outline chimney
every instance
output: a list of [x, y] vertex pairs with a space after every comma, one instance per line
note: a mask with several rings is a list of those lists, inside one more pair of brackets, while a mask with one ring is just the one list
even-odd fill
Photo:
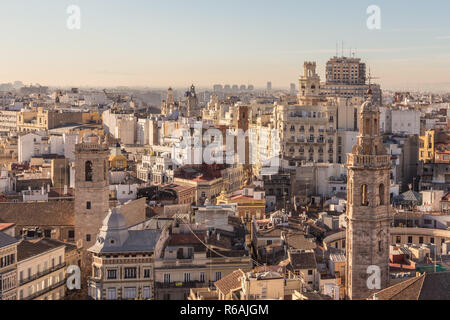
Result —
[[64, 185], [64, 195], [67, 195], [68, 191], [68, 189], [67, 185]]
[[217, 241], [220, 241], [220, 233], [217, 233]]
[[45, 194], [45, 190], [43, 185], [41, 188], [41, 194], [44, 195]]
[[50, 191], [50, 184], [47, 184], [47, 193], [51, 192]]

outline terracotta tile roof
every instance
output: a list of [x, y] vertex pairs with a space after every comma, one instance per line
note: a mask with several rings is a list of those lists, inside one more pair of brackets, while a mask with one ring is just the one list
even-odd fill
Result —
[[245, 274], [240, 268], [232, 273], [226, 276], [220, 280], [215, 282], [214, 284], [219, 291], [223, 294], [229, 294], [231, 290], [235, 290], [241, 288], [241, 281], [240, 279], [245, 276]]
[[302, 252], [300, 253], [291, 253], [290, 256], [290, 265], [293, 270], [314, 269], [318, 268], [317, 267], [317, 262], [316, 264], [315, 254], [312, 252]]
[[74, 202], [70, 201], [52, 201], [48, 202], [26, 203], [0, 203], [0, 219], [5, 222], [10, 223], [15, 223], [18, 227], [25, 226], [74, 226]]
[[14, 224], [16, 223], [0, 223], [0, 231], [2, 231], [10, 228], [16, 225]]
[[[444, 272], [440, 273], [432, 273], [428, 274], [426, 273], [414, 278], [406, 280], [400, 283], [380, 291], [375, 296], [380, 300], [450, 300], [450, 272]], [[372, 294], [371, 298], [373, 298]]]
[[[31, 257], [38, 255], [56, 248], [55, 246], [46, 244], [46, 243], [40, 241], [35, 243], [29, 241], [23, 240], [18, 244], [17, 249], [17, 259], [18, 261], [22, 261]], [[65, 246], [61, 243], [60, 247], [61, 246]]]

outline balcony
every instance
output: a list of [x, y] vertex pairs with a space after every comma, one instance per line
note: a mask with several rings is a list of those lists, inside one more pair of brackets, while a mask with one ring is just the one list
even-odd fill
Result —
[[205, 281], [206, 282], [197, 281], [183, 282], [179, 281], [181, 282], [155, 282], [155, 288], [161, 289], [180, 288], [199, 288], [208, 287], [208, 283]]
[[51, 285], [24, 298], [22, 299], [25, 300], [32, 300], [38, 297], [55, 289], [66, 284], [66, 279], [64, 278], [58, 282]]
[[62, 263], [62, 264], [57, 265], [44, 271], [37, 273], [30, 277], [28, 277], [19, 281], [19, 286], [21, 286], [27, 283], [35, 280], [39, 278], [49, 274], [60, 269], [64, 268], [66, 265], [66, 263]]
[[378, 155], [380, 156], [372, 155], [359, 155], [349, 154], [348, 157], [348, 165], [351, 166], [367, 166], [382, 167], [386, 167], [390, 166], [390, 155]]

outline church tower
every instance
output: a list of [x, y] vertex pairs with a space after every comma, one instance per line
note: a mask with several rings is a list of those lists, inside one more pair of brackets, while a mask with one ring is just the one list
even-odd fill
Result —
[[[370, 295], [389, 286], [389, 267], [390, 225], [391, 221], [390, 206], [390, 157], [382, 143], [382, 138], [380, 134], [379, 109], [373, 102], [371, 93], [369, 90], [369, 99], [361, 105], [360, 118], [360, 129], [357, 142], [348, 158], [346, 166], [348, 171], [348, 187], [346, 221], [347, 225], [346, 232], [346, 295], [348, 299], [366, 299]], [[378, 277], [376, 269], [380, 271]]]
[[104, 219], [109, 210], [109, 165], [108, 160], [110, 152], [108, 146], [100, 141], [99, 136], [91, 135], [84, 139], [83, 142], [75, 146], [75, 237], [77, 245], [81, 245], [85, 250], [95, 244], [97, 235]]

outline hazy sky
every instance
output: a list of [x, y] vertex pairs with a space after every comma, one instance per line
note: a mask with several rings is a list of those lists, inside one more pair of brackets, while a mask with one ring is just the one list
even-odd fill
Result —
[[[1, 54], [0, 82], [11, 82], [15, 80], [51, 85], [94, 85], [105, 86], [128, 85], [187, 87], [192, 82], [200, 86], [210, 86], [215, 83], [228, 84], [253, 84], [261, 87], [269, 80], [277, 87], [286, 87], [292, 82], [296, 83], [305, 60], [317, 61], [320, 77], [324, 78], [324, 62], [336, 53], [336, 43], [344, 41], [345, 55], [349, 55], [349, 48], [356, 48], [358, 56], [366, 62], [383, 86], [402, 85], [410, 83], [450, 82], [450, 1], [354, 0], [305, 1], [301, 0], [191, 0], [0, 0]], [[366, 8], [373, 3], [381, 8], [381, 30], [368, 30]], [[66, 25], [69, 15], [66, 11], [69, 5], [78, 5], [81, 10], [81, 30], [69, 30]]]

